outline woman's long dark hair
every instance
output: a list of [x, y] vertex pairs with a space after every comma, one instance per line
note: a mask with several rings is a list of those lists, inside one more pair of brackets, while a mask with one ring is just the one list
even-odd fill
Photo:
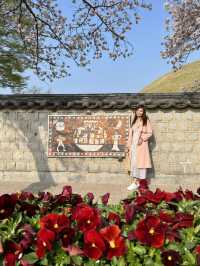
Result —
[[146, 115], [146, 111], [143, 105], [138, 105], [140, 106], [137, 106], [135, 110], [135, 114], [134, 118], [131, 122], [131, 127], [134, 125], [137, 119], [137, 117], [136, 113], [138, 109], [142, 108], [143, 110], [142, 120], [143, 122], [143, 126], [147, 125], [148, 116]]

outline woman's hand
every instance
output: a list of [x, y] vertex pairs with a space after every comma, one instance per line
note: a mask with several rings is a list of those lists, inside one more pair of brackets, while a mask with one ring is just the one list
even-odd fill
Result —
[[139, 138], [138, 143], [138, 145], [141, 145], [143, 141], [143, 139], [141, 138]]
[[125, 153], [129, 153], [129, 148], [127, 146], [125, 149]]

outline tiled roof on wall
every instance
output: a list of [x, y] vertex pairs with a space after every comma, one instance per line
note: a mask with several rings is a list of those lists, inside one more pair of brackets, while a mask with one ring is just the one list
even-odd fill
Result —
[[173, 109], [196, 108], [200, 108], [200, 93], [194, 92], [185, 92], [183, 93], [138, 93], [134, 94], [130, 93], [97, 94], [36, 94], [38, 95], [30, 94], [0, 95], [0, 109], [18, 109], [33, 110], [31, 109], [39, 110], [43, 109], [52, 110], [74, 109], [80, 110], [85, 109], [118, 110], [134, 108], [138, 105], [142, 104], [148, 109]]

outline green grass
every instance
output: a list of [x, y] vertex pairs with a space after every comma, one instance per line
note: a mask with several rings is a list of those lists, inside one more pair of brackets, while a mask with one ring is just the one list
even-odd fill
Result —
[[196, 61], [194, 62], [186, 65], [181, 69], [175, 72], [173, 71], [169, 73], [166, 74], [158, 79], [154, 81], [149, 85], [143, 88], [142, 93], [158, 93], [156, 92], [165, 93], [177, 92], [188, 91], [193, 91], [200, 90], [200, 61]]

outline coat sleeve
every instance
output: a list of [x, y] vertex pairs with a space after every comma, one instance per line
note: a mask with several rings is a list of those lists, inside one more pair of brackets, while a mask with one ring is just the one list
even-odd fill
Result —
[[147, 122], [146, 131], [144, 132], [142, 132], [141, 137], [143, 140], [144, 141], [148, 141], [148, 140], [152, 135], [153, 133], [151, 124], [149, 120], [147, 120]]
[[126, 147], [129, 149], [130, 149], [132, 141], [132, 137], [133, 131], [132, 133], [132, 128], [129, 128], [129, 131], [127, 143]]

